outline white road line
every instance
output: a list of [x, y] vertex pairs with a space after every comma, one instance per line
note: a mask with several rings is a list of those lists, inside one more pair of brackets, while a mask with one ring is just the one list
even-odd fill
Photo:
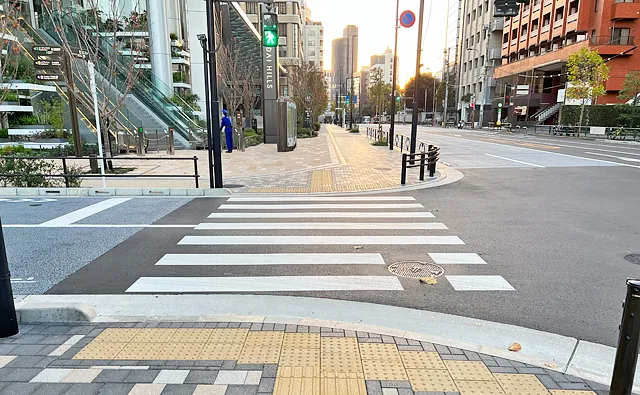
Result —
[[45, 227], [65, 225], [69, 225], [71, 224], [108, 209], [132, 199], [128, 198], [112, 198], [75, 211], [46, 222], [42, 223], [41, 226]]
[[294, 218], [436, 218], [431, 212], [281, 212], [273, 213], [213, 213], [208, 216], [209, 219], [271, 219]]
[[438, 230], [449, 229], [442, 223], [361, 223], [311, 223], [307, 222], [293, 223], [270, 223], [202, 223], [195, 227], [196, 230], [336, 230], [340, 229], [355, 230]]
[[335, 253], [311, 253], [307, 254], [301, 253], [277, 253], [273, 254], [166, 254], [155, 264], [158, 266], [232, 266], [287, 265], [384, 265], [385, 262], [381, 254], [369, 253], [347, 253], [343, 254]]
[[218, 209], [225, 210], [290, 210], [323, 209], [406, 209], [425, 208], [421, 203], [410, 203], [408, 204], [282, 204], [262, 205], [222, 204]]
[[363, 201], [372, 201], [376, 202], [389, 201], [415, 201], [415, 198], [411, 196], [383, 196], [379, 197], [371, 196], [308, 196], [310, 197], [302, 196], [257, 196], [253, 197], [231, 197], [226, 201], [231, 202], [295, 202], [338, 201], [342, 202]]
[[484, 154], [491, 157], [492, 157], [509, 161], [517, 163], [531, 166], [539, 168], [545, 168], [545, 166], [540, 165], [522, 161], [508, 158], [500, 156], [487, 153]]
[[464, 245], [464, 243], [458, 236], [185, 236], [177, 245]]
[[626, 161], [635, 162], [640, 162], [640, 159], [635, 158], [631, 158], [620, 156], [604, 154], [591, 152], [585, 152], [585, 154], [594, 155], [600, 156], [613, 158]]
[[467, 275], [446, 275], [445, 277], [456, 291], [516, 291], [502, 276], [484, 276], [478, 275], [479, 276]]
[[478, 254], [474, 253], [429, 253], [429, 255], [433, 260], [436, 264], [440, 265], [457, 264], [488, 264]]
[[33, 277], [29, 277], [25, 278], [14, 278], [10, 280], [12, 282], [10, 283], [19, 284], [23, 284], [36, 283], [35, 278]]
[[57, 225], [31, 224], [11, 224], [9, 225], [3, 225], [3, 228], [186, 228], [195, 229], [197, 225], [172, 225], [168, 224], [166, 225], [144, 224], [79, 224]]
[[336, 291], [377, 290], [402, 291], [403, 287], [397, 277], [393, 276], [275, 276], [273, 277], [141, 277], [130, 287], [125, 292], [130, 293], [157, 293], [161, 292], [170, 293], [223, 292], [266, 292], [289, 291]]

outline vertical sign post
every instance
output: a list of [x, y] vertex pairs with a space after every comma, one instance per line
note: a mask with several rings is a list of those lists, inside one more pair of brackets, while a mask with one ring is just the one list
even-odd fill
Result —
[[[262, 50], [263, 78], [263, 114], [264, 144], [278, 144], [278, 129], [277, 102], [279, 91], [279, 74], [277, 58], [278, 58], [278, 47], [263, 45]], [[262, 34], [265, 34], [264, 24], [275, 22], [277, 27], [277, 17], [273, 20], [275, 14], [269, 11], [266, 5], [262, 4], [261, 9], [262, 21], [263, 25]], [[270, 20], [264, 20], [268, 16]]]

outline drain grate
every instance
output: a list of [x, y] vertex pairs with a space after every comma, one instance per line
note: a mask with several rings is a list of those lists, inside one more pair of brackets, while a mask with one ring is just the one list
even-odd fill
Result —
[[624, 259], [633, 264], [640, 265], [640, 254], [630, 254], [626, 256], [625, 255]]
[[406, 261], [395, 263], [389, 266], [388, 270], [392, 273], [400, 277], [415, 278], [438, 277], [444, 274], [444, 268], [438, 265], [417, 261]]

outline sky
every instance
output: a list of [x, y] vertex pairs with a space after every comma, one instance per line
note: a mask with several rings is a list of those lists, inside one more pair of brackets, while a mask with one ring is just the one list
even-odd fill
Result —
[[[326, 70], [331, 68], [332, 40], [343, 37], [343, 29], [348, 25], [356, 25], [359, 29], [359, 48], [358, 61], [359, 67], [369, 66], [371, 55], [383, 53], [387, 47], [394, 49], [394, 25], [396, 9], [396, 1], [392, 0], [306, 0], [307, 4], [311, 11], [311, 20], [323, 22], [324, 30], [324, 61]], [[423, 54], [422, 58], [423, 72], [428, 68], [436, 72], [442, 69], [443, 53], [446, 31], [447, 1], [425, 0], [423, 39]], [[398, 49], [399, 63], [399, 85], [403, 86], [415, 73], [417, 45], [418, 23], [416, 22], [412, 28], [400, 28]], [[419, 0], [400, 0], [400, 12], [411, 9], [419, 19]]]

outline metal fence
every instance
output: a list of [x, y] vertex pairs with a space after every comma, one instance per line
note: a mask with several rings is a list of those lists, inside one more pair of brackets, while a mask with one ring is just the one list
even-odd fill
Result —
[[[375, 128], [367, 128], [366, 133], [367, 137], [379, 142], [386, 142], [388, 145], [389, 139], [389, 133], [390, 132]], [[402, 135], [396, 133], [394, 136], [394, 146], [400, 149], [401, 152], [410, 151], [411, 143], [411, 137]], [[417, 150], [421, 152], [427, 152], [428, 144], [419, 140], [416, 141]]]
[[[62, 173], [24, 173], [20, 172], [0, 173], [0, 178], [5, 177], [9, 178], [16, 177], [35, 177], [56, 178], [64, 180], [65, 187], [69, 187], [72, 179], [77, 178], [81, 179], [88, 178], [115, 178], [140, 179], [144, 178], [153, 179], [165, 179], [192, 178], [195, 183], [195, 187], [199, 189], [198, 156], [187, 158], [174, 157], [162, 158], [130, 157], [122, 157], [110, 158], [104, 157], [101, 159], [94, 155], [87, 157], [71, 157], [49, 156], [0, 156], [0, 164], [4, 164], [8, 161], [24, 160], [31, 161], [46, 160], [57, 161], [61, 161], [62, 169]], [[104, 176], [97, 171], [99, 159], [103, 161], [102, 165], [105, 170], [109, 168], [109, 163], [113, 161], [193, 161], [194, 174], [135, 174], [130, 173], [118, 174], [105, 172]], [[92, 173], [71, 173], [69, 170], [69, 161], [73, 161], [84, 160], [88, 161]], [[0, 170], [4, 167], [0, 165]]]

